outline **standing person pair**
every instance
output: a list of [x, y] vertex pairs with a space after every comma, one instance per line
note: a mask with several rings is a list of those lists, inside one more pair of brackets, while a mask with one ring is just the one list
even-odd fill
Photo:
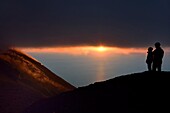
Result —
[[146, 62], [148, 67], [148, 71], [152, 71], [153, 70], [154, 71], [159, 70], [157, 71], [161, 71], [162, 64], [162, 60], [164, 55], [164, 51], [161, 47], [161, 44], [158, 42], [156, 42], [155, 44], [155, 48], [154, 52], [152, 47], [149, 47], [148, 49]]

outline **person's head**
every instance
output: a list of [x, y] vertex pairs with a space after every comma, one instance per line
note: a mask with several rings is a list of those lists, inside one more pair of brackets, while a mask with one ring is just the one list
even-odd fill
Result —
[[148, 50], [148, 52], [152, 52], [153, 48], [151, 47], [149, 47]]
[[156, 42], [155, 45], [156, 48], [158, 48], [162, 45], [158, 42]]

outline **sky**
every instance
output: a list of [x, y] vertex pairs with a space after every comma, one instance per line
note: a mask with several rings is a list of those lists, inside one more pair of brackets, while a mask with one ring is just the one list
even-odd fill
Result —
[[1, 0], [0, 3], [0, 40], [1, 38], [0, 45], [1, 48], [8, 47], [43, 47], [66, 46], [76, 46], [87, 45], [94, 46], [102, 44], [107, 46], [122, 47], [145, 47], [153, 44], [158, 41], [160, 41], [162, 45], [170, 47], [170, 1], [168, 0]]

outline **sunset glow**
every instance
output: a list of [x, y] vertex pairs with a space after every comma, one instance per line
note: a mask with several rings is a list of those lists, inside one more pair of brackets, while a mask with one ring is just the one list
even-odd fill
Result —
[[103, 47], [105, 46], [101, 46], [97, 48], [99, 52], [103, 52], [106, 51], [107, 48]]
[[123, 54], [140, 53], [146, 53], [146, 49], [144, 48], [137, 48], [139, 49], [133, 48], [122, 48], [114, 47], [98, 46], [81, 46], [77, 47], [56, 47], [40, 48], [17, 48], [20, 49], [25, 52], [38, 53], [57, 53], [64, 54], [81, 55], [103, 55], [106, 54], [104, 55], [114, 54], [112, 53], [117, 54]]

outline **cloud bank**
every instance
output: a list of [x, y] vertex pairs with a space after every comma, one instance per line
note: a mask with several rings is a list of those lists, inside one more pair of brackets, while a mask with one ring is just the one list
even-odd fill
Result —
[[101, 44], [109, 46], [120, 47], [144, 47], [152, 44], [153, 45], [156, 41], [160, 41], [164, 46], [170, 46], [170, 1], [168, 0], [127, 0], [82, 0], [84, 1], [78, 0], [31, 0], [27, 1], [19, 0], [15, 1], [11, 0], [1, 0], [0, 3], [0, 32], [0, 47], [12, 46], [21, 47], [38, 47], [61, 46], [99, 45]]

